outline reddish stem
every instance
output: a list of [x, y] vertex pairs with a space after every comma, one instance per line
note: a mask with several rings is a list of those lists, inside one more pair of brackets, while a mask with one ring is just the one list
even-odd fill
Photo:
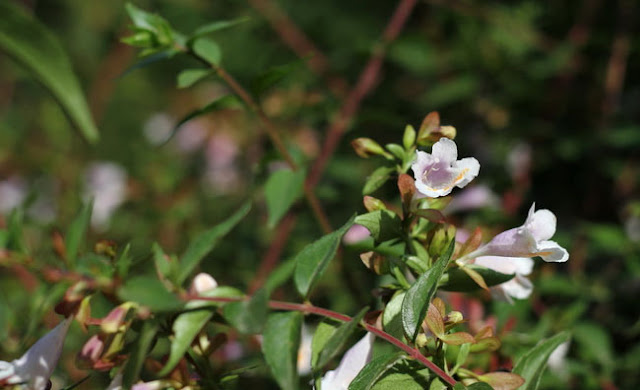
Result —
[[[363, 323], [362, 325], [365, 329], [395, 346], [404, 351], [411, 357], [417, 360], [437, 375], [444, 381], [453, 387], [457, 382], [439, 367], [425, 357], [419, 350], [404, 343], [400, 340], [385, 332], [369, 324]], [[268, 306], [273, 309], [291, 311], [297, 311], [305, 313], [310, 313], [344, 322], [352, 321], [352, 317], [327, 309], [314, 306], [310, 304], [302, 304], [279, 301], [269, 301]], [[250, 298], [248, 297], [241, 298], [221, 297], [211, 297], [189, 296], [186, 300], [203, 300], [217, 302], [237, 302]]]

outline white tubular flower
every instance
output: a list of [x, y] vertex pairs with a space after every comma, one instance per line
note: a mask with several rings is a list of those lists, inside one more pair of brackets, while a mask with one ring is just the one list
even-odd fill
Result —
[[375, 337], [372, 333], [368, 332], [362, 339], [346, 352], [337, 368], [326, 373], [321, 380], [321, 384], [322, 390], [347, 390], [349, 385], [366, 364], [371, 360], [373, 344]]
[[533, 290], [533, 286], [526, 276], [531, 273], [534, 265], [533, 258], [484, 256], [475, 259], [475, 264], [506, 274], [516, 274], [513, 279], [490, 288], [492, 295], [495, 299], [501, 300], [513, 303], [513, 299], [527, 299]]
[[44, 390], [48, 387], [49, 380], [56, 366], [60, 356], [68, 329], [72, 321], [71, 317], [64, 320], [48, 333], [37, 341], [23, 356], [12, 362], [0, 362], [0, 384], [23, 384], [27, 390]]
[[310, 374], [312, 369], [311, 364], [312, 346], [313, 334], [305, 324], [303, 323], [301, 330], [301, 336], [300, 343], [298, 351], [297, 360], [297, 371], [299, 375], [304, 376]]
[[527, 218], [524, 224], [520, 227], [511, 229], [501, 233], [496, 236], [487, 244], [479, 249], [475, 254], [479, 256], [487, 255], [505, 257], [533, 257], [540, 256], [544, 261], [551, 262], [564, 262], [568, 260], [569, 256], [568, 252], [556, 242], [549, 240], [555, 233], [556, 227], [556, 217], [552, 212], [546, 209], [535, 211], [535, 202], [531, 207]]
[[465, 186], [478, 175], [480, 166], [479, 162], [473, 157], [457, 160], [457, 147], [454, 141], [447, 138], [442, 138], [433, 145], [431, 154], [417, 150], [417, 156], [412, 166], [414, 174], [416, 188], [423, 197], [429, 197], [433, 198], [448, 195], [455, 186], [461, 188]]

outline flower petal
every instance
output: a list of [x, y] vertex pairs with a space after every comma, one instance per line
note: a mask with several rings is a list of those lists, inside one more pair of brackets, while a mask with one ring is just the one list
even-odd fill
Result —
[[541, 257], [544, 261], [549, 262], [564, 262], [568, 260], [569, 256], [568, 251], [555, 242], [555, 241], [549, 240], [538, 243], [538, 251], [535, 255]]
[[480, 165], [477, 159], [471, 157], [467, 157], [469, 158], [464, 158], [458, 161], [454, 162], [452, 166], [460, 171], [459, 177], [454, 184], [460, 188], [462, 188], [474, 179], [479, 173]]
[[339, 390], [347, 390], [349, 385], [366, 364], [371, 360], [372, 349], [375, 336], [368, 331], [365, 336], [346, 352], [336, 370], [329, 371], [323, 376], [321, 384], [322, 389]]
[[457, 150], [457, 146], [453, 140], [446, 138], [442, 138], [432, 146], [432, 153], [433, 157], [447, 163], [452, 163], [456, 161], [458, 153]]
[[549, 210], [543, 209], [535, 212], [531, 217], [527, 219], [526, 226], [533, 236], [535, 237], [536, 241], [540, 241], [549, 240], [555, 234], [557, 221], [555, 215]]
[[538, 249], [536, 241], [532, 234], [527, 229], [521, 228], [513, 228], [501, 233], [496, 236], [482, 249], [484, 255], [510, 257], [531, 257], [535, 256]]
[[62, 350], [67, 331], [72, 321], [71, 317], [64, 320], [48, 333], [37, 341], [23, 356], [13, 362], [16, 374], [21, 380], [29, 383], [30, 389], [35, 390], [42, 390], [46, 389], [49, 379], [53, 372], [56, 366]]

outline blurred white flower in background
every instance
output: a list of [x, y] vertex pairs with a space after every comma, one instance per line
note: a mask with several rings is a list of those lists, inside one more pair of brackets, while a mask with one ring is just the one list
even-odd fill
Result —
[[206, 122], [197, 119], [193, 119], [180, 126], [177, 133], [176, 132], [175, 140], [178, 150], [183, 153], [190, 153], [202, 147], [205, 143], [208, 133], [206, 126]]
[[530, 145], [526, 143], [519, 143], [513, 147], [507, 156], [507, 167], [513, 181], [516, 181], [528, 177], [532, 164], [532, 149]]
[[447, 214], [463, 211], [466, 211], [486, 207], [492, 207], [497, 208], [500, 204], [500, 198], [487, 186], [481, 184], [466, 188], [458, 193], [442, 211]]
[[0, 214], [8, 214], [13, 209], [21, 205], [24, 201], [27, 195], [28, 191], [27, 185], [23, 179], [17, 176], [13, 176], [0, 182]]
[[85, 178], [85, 198], [93, 198], [94, 203], [91, 221], [93, 227], [99, 229], [107, 229], [112, 213], [126, 200], [127, 190], [127, 175], [126, 170], [117, 164], [110, 162], [97, 162], [90, 165], [86, 171]]
[[174, 124], [175, 122], [173, 118], [167, 114], [163, 112], [152, 114], [143, 125], [143, 134], [149, 143], [156, 146], [165, 143], [169, 138], [173, 130]]
[[206, 166], [206, 171], [204, 177], [205, 183], [208, 184], [213, 193], [224, 194], [236, 191], [241, 181], [240, 173], [236, 163], [236, 159], [239, 153], [239, 148], [236, 141], [230, 136], [224, 133], [216, 133], [210, 137], [205, 150]]

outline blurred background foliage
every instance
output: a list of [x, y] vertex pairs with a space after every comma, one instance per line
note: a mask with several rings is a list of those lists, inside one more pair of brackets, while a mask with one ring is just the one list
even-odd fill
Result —
[[[487, 184], [500, 199], [499, 205], [454, 214], [454, 221], [469, 228], [489, 222], [496, 231], [521, 224], [532, 201], [558, 215], [558, 241], [570, 251], [571, 259], [563, 265], [536, 264], [533, 298], [510, 305], [492, 301], [480, 293], [475, 299], [452, 298], [469, 318], [480, 309], [504, 331], [503, 361], [493, 363], [499, 368], [544, 337], [569, 328], [574, 334], [565, 359], [546, 374], [543, 388], [636, 388], [640, 353], [640, 179], [640, 72], [637, 4], [634, 0], [534, 1], [427, 1], [418, 2], [400, 35], [387, 48], [376, 87], [366, 96], [315, 191], [335, 228], [356, 211], [363, 212], [360, 193], [366, 178], [380, 161], [359, 159], [348, 145], [351, 139], [365, 135], [382, 143], [399, 142], [406, 123], [417, 126], [428, 111], [439, 110], [443, 123], [457, 127], [460, 156], [475, 156], [483, 166], [476, 184]], [[184, 116], [229, 92], [214, 75], [189, 88], [176, 88], [178, 72], [200, 65], [192, 59], [178, 57], [135, 68], [137, 50], [120, 42], [129, 24], [123, 1], [25, 0], [23, 5], [59, 37], [84, 88], [102, 139], [92, 147], [79, 138], [53, 99], [16, 64], [2, 57], [0, 72], [0, 226], [8, 225], [10, 208], [23, 206], [26, 232], [24, 246], [37, 262], [55, 264], [52, 237], [64, 232], [84, 201], [93, 196], [104, 209], [95, 211], [87, 249], [100, 239], [113, 240], [121, 247], [130, 242], [137, 267], [147, 267], [151, 242], [158, 241], [168, 253], [180, 253], [194, 235], [226, 217], [250, 197], [257, 198], [253, 211], [201, 266], [221, 283], [247, 289], [277, 230], [267, 228], [262, 187], [269, 173], [282, 164], [254, 116], [241, 109], [222, 109], [189, 121], [167, 142], [168, 136]], [[160, 13], [179, 31], [189, 32], [213, 20], [248, 18], [243, 24], [211, 34], [222, 50], [222, 66], [254, 93], [299, 162], [308, 167], [319, 155], [326, 133], [371, 55], [381, 48], [379, 40], [396, 3], [387, 1], [339, 1], [251, 0], [247, 1], [160, 0], [135, 2], [139, 7]], [[50, 309], [65, 288], [36, 283], [18, 270], [3, 268], [0, 274], [0, 357], [11, 357], [42, 333], [42, 318], [55, 321]], [[361, 265], [356, 252], [347, 250], [332, 270], [342, 277], [325, 279], [315, 302], [351, 314], [362, 304], [376, 304], [370, 293], [377, 283]], [[268, 22], [274, 5], [307, 35], [322, 54], [300, 58]], [[295, 206], [300, 215], [282, 256], [286, 259], [322, 233], [304, 201]], [[390, 182], [375, 195], [387, 199], [396, 198], [396, 187]], [[67, 350], [76, 352], [85, 337], [78, 329]], [[66, 375], [78, 378], [72, 358], [65, 360]], [[284, 77], [272, 86], [264, 82], [279, 72]], [[278, 292], [282, 298], [293, 297], [289, 288]], [[316, 71], [308, 64], [326, 59]]]

